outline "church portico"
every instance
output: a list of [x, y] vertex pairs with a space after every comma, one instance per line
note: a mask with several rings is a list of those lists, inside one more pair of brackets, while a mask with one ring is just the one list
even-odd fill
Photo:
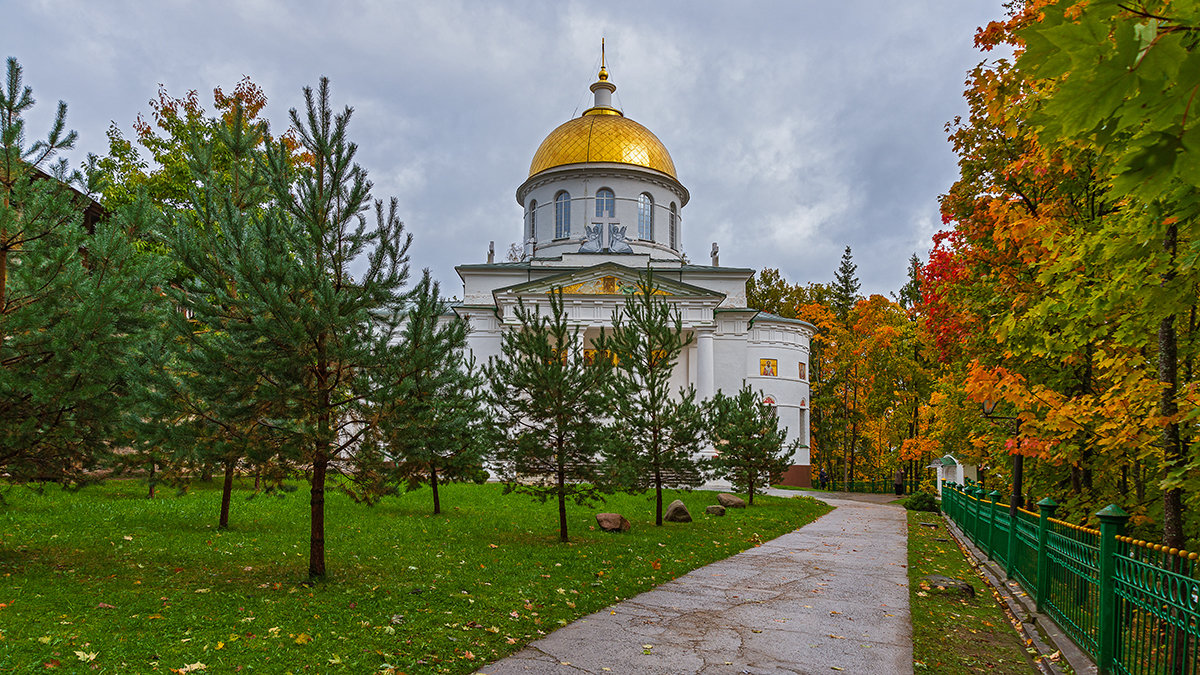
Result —
[[753, 275], [751, 268], [720, 267], [714, 244], [711, 265], [692, 264], [683, 253], [683, 210], [691, 195], [678, 179], [672, 159], [658, 137], [611, 105], [614, 89], [604, 65], [592, 87], [596, 104], [551, 132], [535, 152], [529, 175], [515, 193], [524, 213], [520, 229], [523, 255], [520, 261], [461, 265], [456, 269], [463, 281], [463, 301], [453, 309], [470, 323], [469, 347], [478, 363], [500, 355], [503, 332], [519, 325], [515, 312], [519, 304], [548, 311], [547, 293], [561, 289], [568, 321], [582, 331], [574, 350], [585, 358], [599, 357], [592, 346], [638, 286], [639, 279], [651, 270], [656, 291], [679, 314], [684, 331], [693, 339], [680, 355], [671, 384], [677, 390], [694, 386], [699, 399], [710, 399], [718, 390], [733, 394], [747, 382], [777, 413], [779, 427], [787, 431], [788, 443], [798, 439], [806, 446], [796, 452], [785, 482], [792, 485], [809, 485], [807, 364], [813, 325], [764, 313], [747, 306], [746, 284]]

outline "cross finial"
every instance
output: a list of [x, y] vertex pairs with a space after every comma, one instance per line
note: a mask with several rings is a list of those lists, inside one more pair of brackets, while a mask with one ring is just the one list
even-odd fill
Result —
[[602, 63], [601, 68], [599, 72], [598, 79], [601, 81], [605, 81], [608, 79], [608, 75], [606, 67], [605, 40], [602, 36]]

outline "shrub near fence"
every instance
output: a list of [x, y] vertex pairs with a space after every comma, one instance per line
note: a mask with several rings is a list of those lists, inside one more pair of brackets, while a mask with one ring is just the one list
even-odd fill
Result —
[[942, 490], [943, 510], [968, 538], [1036, 600], [1037, 609], [1048, 614], [1096, 662], [1101, 672], [1125, 675], [1200, 675], [1200, 565], [1197, 554], [1168, 548], [1122, 535], [1127, 514], [1113, 504], [1097, 513], [1102, 525], [1097, 531], [1052, 518], [1057, 503], [1048, 498], [1038, 503], [1039, 513], [1018, 508], [1015, 519], [997, 491], [987, 492], [977, 486], [961, 486], [945, 483]]

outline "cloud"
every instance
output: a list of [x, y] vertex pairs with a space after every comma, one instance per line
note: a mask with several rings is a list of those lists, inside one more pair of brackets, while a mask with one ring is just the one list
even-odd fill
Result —
[[909, 253], [925, 250], [938, 226], [936, 198], [955, 177], [955, 159], [945, 142], [944, 123], [966, 110], [960, 96], [965, 72], [984, 57], [970, 46], [974, 28], [1004, 14], [1001, 0], [976, 3], [920, 1], [891, 3], [863, 0], [818, 4], [779, 0], [754, 3], [608, 2], [529, 0], [515, 3], [441, 2], [241, 0], [95, 3], [78, 1], [18, 3], [6, 9], [0, 42], [26, 66], [26, 79], [42, 101], [31, 128], [44, 131], [58, 97], [71, 103], [70, 124], [81, 133], [80, 153], [104, 151], [104, 132], [111, 119], [126, 131], [162, 82], [174, 94], [231, 86], [248, 74], [270, 98], [266, 113], [277, 132], [287, 125], [287, 109], [303, 105], [300, 90], [323, 74], [331, 77], [335, 101], [357, 109], [351, 131], [380, 198], [396, 196], [414, 236], [413, 267], [430, 267], [447, 290], [458, 286], [454, 264], [483, 261], [489, 239], [503, 252], [521, 233], [521, 212], [513, 197], [536, 147], [551, 129], [589, 105], [603, 35], [619, 106], [665, 142], [693, 199], [684, 210], [684, 245], [695, 260], [706, 260], [710, 241], [720, 241], [725, 265], [779, 268], [792, 281], [829, 281], [845, 244], [853, 247], [865, 292], [889, 292], [903, 284]]

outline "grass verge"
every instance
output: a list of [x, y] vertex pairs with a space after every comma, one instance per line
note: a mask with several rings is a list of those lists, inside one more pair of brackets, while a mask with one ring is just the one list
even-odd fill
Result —
[[[974, 570], [953, 538], [946, 530], [944, 519], [936, 513], [908, 511], [908, 547], [911, 615], [912, 619], [914, 672], [953, 675], [964, 673], [986, 673], [1022, 675], [1038, 671], [1004, 610], [1000, 607], [990, 588]], [[968, 581], [975, 589], [977, 595], [970, 599], [923, 586], [920, 579], [929, 573]], [[937, 529], [921, 526], [921, 522], [937, 522]]]
[[[597, 509], [569, 508], [572, 544], [558, 544], [555, 506], [503, 493], [499, 485], [444, 485], [442, 515], [433, 517], [427, 488], [367, 508], [338, 493], [327, 493], [327, 581], [307, 584], [308, 504], [306, 489], [280, 497], [251, 495], [247, 485], [237, 485], [229, 531], [216, 531], [219, 486], [198, 484], [187, 495], [145, 499], [145, 485], [118, 480], [71, 494], [50, 486], [40, 497], [20, 487], [7, 490], [0, 508], [0, 673], [56, 669], [71, 672], [407, 672], [469, 672], [572, 620], [806, 524], [830, 509], [814, 499], [760, 497], [751, 509], [731, 509], [725, 517], [705, 516], [703, 507], [717, 502], [714, 492], [671, 493], [666, 500], [683, 499], [696, 522], [653, 526], [653, 503], [644, 496], [615, 495]], [[595, 528], [595, 512], [622, 512], [634, 525], [630, 533], [610, 535]]]

